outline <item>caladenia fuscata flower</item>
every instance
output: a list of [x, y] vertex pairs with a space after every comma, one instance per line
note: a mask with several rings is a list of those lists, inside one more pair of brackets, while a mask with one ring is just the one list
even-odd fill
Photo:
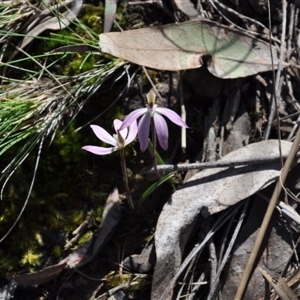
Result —
[[117, 134], [111, 135], [105, 130], [101, 127], [97, 125], [91, 125], [91, 127], [98, 139], [104, 142], [113, 146], [114, 147], [105, 147], [93, 146], [89, 145], [82, 147], [82, 149], [90, 152], [97, 155], [106, 155], [116, 151], [122, 149], [134, 140], [137, 134], [137, 123], [133, 122], [129, 127], [129, 131], [127, 127], [121, 130], [119, 129], [122, 125], [122, 121], [115, 119], [114, 122], [114, 127]]
[[151, 124], [153, 136], [153, 148], [154, 168], [156, 168], [155, 152], [156, 150], [156, 136], [161, 147], [166, 151], [168, 147], [168, 135], [169, 137], [168, 127], [164, 117], [166, 117], [172, 122], [179, 126], [185, 128], [189, 128], [186, 124], [177, 113], [170, 109], [162, 107], [158, 107], [156, 103], [155, 104], [156, 97], [155, 93], [151, 90], [146, 96], [147, 100], [146, 108], [140, 108], [135, 110], [128, 115], [125, 119], [120, 129], [122, 130], [130, 125], [140, 118], [138, 122], [138, 137], [140, 144], [140, 149], [144, 152], [147, 148], [148, 144], [148, 140]]
[[141, 151], [145, 151], [147, 149], [151, 120], [153, 120], [154, 126], [155, 131], [160, 145], [166, 151], [168, 147], [168, 127], [164, 117], [166, 117], [172, 122], [181, 127], [188, 128], [188, 127], [178, 114], [170, 109], [162, 107], [158, 107], [155, 103], [156, 96], [152, 89], [147, 95], [147, 102], [146, 108], [137, 109], [130, 113], [125, 119], [121, 127], [120, 128], [121, 130], [129, 126], [139, 118], [141, 117], [138, 123], [138, 137], [140, 144]]
[[89, 145], [82, 147], [82, 149], [90, 152], [97, 155], [106, 155], [119, 150], [122, 170], [128, 201], [132, 209], [134, 207], [128, 182], [126, 167], [126, 163], [124, 153], [124, 148], [130, 143], [134, 140], [137, 134], [137, 129], [138, 129], [136, 121], [131, 123], [129, 127], [121, 129], [120, 128], [122, 125], [122, 121], [115, 119], [113, 123], [115, 128], [116, 134], [110, 135], [106, 130], [101, 127], [97, 125], [90, 125], [97, 138], [106, 143], [112, 145], [112, 147], [102, 147]]

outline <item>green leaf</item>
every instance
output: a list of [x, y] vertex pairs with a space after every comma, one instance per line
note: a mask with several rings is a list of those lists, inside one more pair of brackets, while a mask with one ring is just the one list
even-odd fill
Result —
[[148, 198], [151, 193], [155, 191], [158, 187], [166, 181], [173, 177], [174, 175], [174, 173], [170, 173], [162, 177], [156, 182], [153, 184], [142, 194], [141, 199], [143, 201], [147, 198]]

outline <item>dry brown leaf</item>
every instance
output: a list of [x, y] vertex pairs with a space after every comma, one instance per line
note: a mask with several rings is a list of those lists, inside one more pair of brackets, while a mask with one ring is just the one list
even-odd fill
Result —
[[66, 266], [66, 261], [62, 261], [58, 263], [58, 264], [47, 267], [41, 270], [34, 273], [18, 275], [13, 278], [18, 284], [24, 287], [30, 286], [33, 285], [39, 285], [50, 281], [56, 278], [63, 270]]
[[[221, 78], [235, 78], [244, 77], [262, 72], [272, 70], [272, 65], [269, 44], [242, 31], [225, 26], [212, 21], [204, 20], [198, 20], [175, 24], [169, 24], [164, 26], [127, 31], [106, 33], [100, 34], [100, 47], [102, 51], [137, 64], [157, 69], [174, 71], [197, 68], [201, 67], [205, 61], [210, 72], [214, 75]], [[278, 63], [276, 47], [271, 47], [274, 59], [274, 67], [276, 68]]]

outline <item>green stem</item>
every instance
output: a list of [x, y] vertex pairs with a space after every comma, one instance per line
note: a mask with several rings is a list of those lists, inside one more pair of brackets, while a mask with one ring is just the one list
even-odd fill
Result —
[[151, 127], [152, 135], [153, 151], [153, 163], [154, 171], [157, 177], [160, 178], [161, 178], [161, 177], [158, 171], [157, 166], [156, 149], [156, 133], [155, 129], [154, 122], [153, 118], [151, 118]]
[[126, 166], [126, 162], [124, 154], [124, 149], [120, 149], [119, 151], [120, 155], [121, 166], [123, 177], [124, 182], [126, 191], [127, 199], [129, 204], [132, 209], [134, 209], [134, 205], [132, 200], [131, 193], [129, 186], [127, 173]]

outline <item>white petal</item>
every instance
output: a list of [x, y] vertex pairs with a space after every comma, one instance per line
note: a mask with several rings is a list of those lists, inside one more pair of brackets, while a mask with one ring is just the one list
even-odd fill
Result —
[[114, 138], [104, 129], [101, 127], [97, 125], [92, 125], [90, 126], [97, 137], [102, 141], [111, 145], [116, 146], [116, 142]]
[[90, 152], [97, 155], [106, 155], [116, 151], [117, 149], [118, 151], [117, 147], [107, 147], [109, 148], [94, 146], [83, 146], [82, 149]]
[[[116, 133], [119, 130], [123, 123], [123, 122], [117, 119], [115, 119], [114, 122], [114, 126]], [[123, 139], [125, 140], [127, 136], [128, 132], [128, 128], [127, 127], [123, 129], [124, 130], [119, 131]]]
[[132, 142], [135, 138], [137, 134], [138, 130], [137, 123], [135, 120], [130, 126], [129, 129], [129, 133], [125, 141], [125, 145], [127, 145]]

